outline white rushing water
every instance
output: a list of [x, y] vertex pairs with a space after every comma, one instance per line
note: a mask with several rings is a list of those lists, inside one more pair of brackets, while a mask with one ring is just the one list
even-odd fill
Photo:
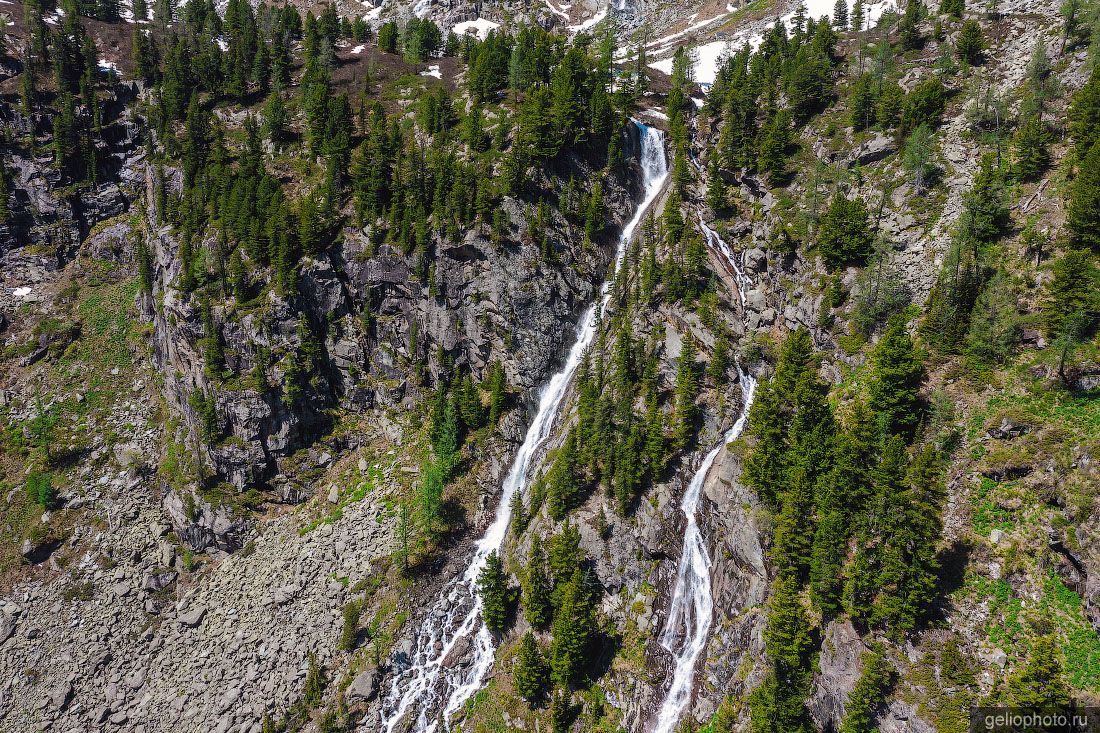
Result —
[[[743, 405], [740, 414], [721, 442], [706, 455], [685, 491], [681, 504], [686, 521], [681, 557], [667, 619], [659, 641], [675, 658], [672, 681], [652, 729], [653, 733], [671, 733], [679, 721], [692, 696], [697, 660], [707, 643], [713, 618], [713, 603], [710, 572], [711, 562], [699, 524], [697, 514], [703, 486], [713, 462], [725, 445], [737, 439], [745, 428], [756, 389], [756, 380], [738, 366]], [[745, 303], [745, 293], [752, 283], [736, 260], [730, 247], [700, 219], [699, 224], [712, 248], [721, 253], [733, 270], [743, 308]]]
[[708, 640], [713, 617], [713, 602], [711, 588], [711, 561], [696, 517], [703, 486], [713, 462], [726, 444], [738, 438], [745, 427], [756, 388], [756, 380], [738, 367], [743, 397], [741, 413], [722, 441], [706, 455], [685, 492], [681, 504], [686, 520], [682, 553], [667, 620], [659, 641], [675, 658], [673, 679], [658, 714], [652, 733], [671, 733], [679, 721], [692, 696], [696, 663]]
[[[395, 675], [383, 707], [386, 733], [392, 733], [413, 710], [416, 716], [414, 730], [423, 733], [434, 733], [441, 719], [447, 722], [479, 689], [494, 660], [493, 638], [481, 619], [481, 601], [476, 589], [477, 579], [491, 553], [501, 548], [510, 522], [512, 496], [524, 493], [532, 470], [537, 464], [542, 447], [556, 423], [562, 402], [575, 372], [595, 336], [597, 307], [602, 310], [610, 300], [612, 279], [619, 270], [636, 227], [662, 189], [668, 173], [662, 132], [635, 122], [640, 131], [644, 198], [621, 233], [610, 273], [601, 290], [599, 301], [588, 308], [578, 324], [576, 339], [563, 366], [541, 390], [538, 409], [504, 482], [494, 521], [479, 540], [465, 572], [453, 581], [426, 617], [416, 637], [408, 669]], [[466, 664], [443, 664], [454, 654], [465, 654]]]
[[746, 304], [746, 293], [753, 285], [752, 281], [745, 273], [742, 266], [738, 262], [729, 246], [714, 230], [707, 226], [700, 216], [699, 223], [709, 245], [714, 249], [721, 253], [733, 271], [738, 288], [738, 294], [743, 309]]

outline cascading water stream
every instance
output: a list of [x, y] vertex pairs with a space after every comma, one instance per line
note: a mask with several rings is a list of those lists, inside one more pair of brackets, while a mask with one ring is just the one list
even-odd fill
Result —
[[[480, 687], [494, 660], [493, 640], [481, 617], [481, 601], [476, 589], [478, 577], [492, 552], [500, 549], [510, 522], [512, 496], [525, 491], [531, 469], [535, 467], [541, 448], [555, 425], [563, 399], [574, 374], [595, 336], [597, 308], [602, 311], [609, 302], [614, 276], [619, 270], [635, 230], [649, 206], [662, 190], [668, 174], [662, 132], [635, 121], [640, 132], [644, 198], [621, 233], [609, 275], [602, 287], [599, 300], [588, 308], [578, 324], [577, 337], [562, 368], [541, 390], [538, 409], [503, 485], [494, 521], [477, 543], [466, 571], [452, 582], [426, 618], [416, 637], [409, 670], [395, 676], [383, 707], [385, 733], [392, 733], [416, 704], [415, 730], [422, 733], [434, 733], [438, 724], [439, 705], [443, 703], [442, 718], [448, 721]], [[444, 667], [451, 654], [461, 653], [464, 645], [469, 645], [468, 665]]]
[[701, 217], [699, 223], [709, 245], [723, 256], [733, 271], [735, 280], [738, 286], [738, 294], [743, 309], [746, 304], [746, 291], [752, 287], [753, 282], [745, 273], [742, 266], [737, 261], [729, 245], [712, 229], [706, 225]]
[[[659, 641], [675, 658], [672, 681], [658, 713], [651, 733], [672, 733], [692, 697], [697, 660], [707, 643], [713, 618], [710, 557], [696, 516], [703, 486], [713, 463], [724, 446], [738, 438], [745, 428], [755, 392], [756, 380], [738, 366], [743, 405], [740, 414], [721, 442], [706, 455], [685, 491], [680, 506], [687, 520], [681, 557], [667, 619]], [[723, 255], [734, 270], [742, 305], [745, 301], [745, 291], [751, 282], [736, 261], [728, 245], [700, 219], [700, 225], [709, 243]]]

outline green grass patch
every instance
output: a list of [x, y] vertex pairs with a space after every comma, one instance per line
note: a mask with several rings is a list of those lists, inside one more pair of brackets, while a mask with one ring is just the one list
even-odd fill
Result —
[[1100, 638], [1085, 615], [1081, 598], [1075, 591], [1066, 586], [1053, 569], [1048, 569], [1044, 584], [1044, 594], [1039, 606], [1040, 616], [1052, 622], [1060, 630], [1061, 648], [1064, 656], [1067, 680], [1075, 690], [1093, 692], [1100, 691]]

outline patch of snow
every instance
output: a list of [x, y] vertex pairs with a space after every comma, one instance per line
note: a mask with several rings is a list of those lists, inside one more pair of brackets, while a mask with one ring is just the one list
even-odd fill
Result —
[[101, 70], [109, 71], [117, 75], [119, 74], [119, 70], [117, 64], [107, 59], [98, 59], [98, 65]]
[[442, 74], [439, 65], [433, 64], [425, 71], [420, 72], [420, 76], [433, 77], [438, 79], [442, 79]]
[[554, 5], [551, 0], [544, 0], [545, 3], [553, 13], [562, 17], [568, 21], [570, 16], [564, 11], [570, 6], [564, 6], [564, 8], [560, 8]]
[[654, 109], [648, 109], [644, 111], [644, 115], [645, 114], [658, 119], [667, 120], [669, 119], [667, 114], [658, 110]]
[[365, 45], [358, 45], [352, 49], [350, 53], [353, 54], [361, 54], [365, 49]]
[[727, 14], [724, 13], [717, 16], [693, 23], [684, 29], [646, 44], [647, 48], [652, 47], [661, 47], [668, 46], [673, 41], [725, 18]]
[[597, 14], [592, 17], [578, 25], [570, 26], [569, 25], [568, 30], [573, 33], [578, 33], [586, 31], [601, 22], [607, 15], [607, 10], [606, 8], [596, 13]]
[[727, 13], [731, 13], [735, 12], [736, 8], [732, 3], [727, 3], [726, 8]]
[[379, 6], [375, 7], [363, 16], [365, 20], [371, 21], [379, 18], [384, 8], [384, 4], [380, 4]]
[[459, 36], [466, 35], [473, 35], [481, 40], [485, 40], [491, 31], [501, 27], [498, 23], [493, 22], [483, 18], [479, 18], [475, 20], [466, 21], [456, 24], [452, 29], [455, 34]]
[[[723, 60], [739, 47], [747, 46], [755, 50], [762, 42], [764, 35], [763, 29], [770, 28], [777, 19], [789, 28], [797, 12], [797, 6], [795, 10], [777, 18], [763, 20], [752, 28], [732, 33], [728, 39], [709, 42], [690, 49], [693, 57], [692, 76], [694, 81], [706, 87], [713, 83]], [[671, 75], [672, 65], [672, 41], [710, 24], [726, 16], [720, 16], [695, 23], [683, 30], [648, 44], [657, 47], [656, 55], [671, 54], [666, 58], [655, 60], [650, 66]], [[886, 12], [899, 10], [898, 0], [879, 0], [864, 7], [868, 29], [873, 27]], [[803, 4], [807, 18], [818, 19], [832, 13], [835, 5], [827, 0], [809, 0]], [[726, 6], [731, 13], [734, 9], [732, 2]]]
[[26, 299], [30, 296], [32, 292], [32, 288], [28, 287], [23, 287], [19, 288], [16, 288], [13, 293], [14, 297], [20, 299]]

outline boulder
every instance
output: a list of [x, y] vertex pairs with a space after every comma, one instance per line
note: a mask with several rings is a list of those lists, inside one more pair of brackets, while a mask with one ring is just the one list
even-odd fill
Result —
[[202, 621], [205, 616], [206, 610], [204, 607], [197, 607], [180, 615], [179, 620], [182, 625], [191, 628], [198, 626]]
[[381, 674], [377, 668], [372, 668], [356, 675], [346, 689], [345, 694], [346, 699], [349, 704], [354, 704], [358, 702], [369, 702], [377, 696], [381, 680]]

